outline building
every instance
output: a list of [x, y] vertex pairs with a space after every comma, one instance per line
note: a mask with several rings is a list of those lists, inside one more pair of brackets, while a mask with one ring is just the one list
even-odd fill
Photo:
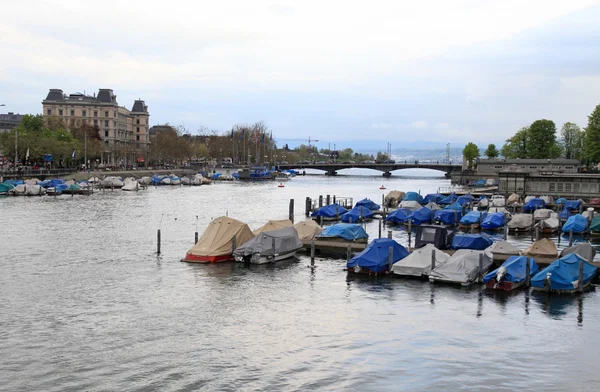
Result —
[[156, 135], [160, 133], [177, 133], [177, 131], [173, 126], [166, 124], [164, 125], [156, 125], [152, 126], [149, 130], [149, 135], [152, 136]]
[[0, 132], [10, 131], [17, 127], [21, 122], [24, 116], [25, 115], [15, 114], [11, 112], [5, 114], [0, 114]]
[[105, 146], [101, 159], [101, 163], [107, 166], [132, 166], [138, 163], [147, 162], [147, 155], [150, 142], [148, 129], [149, 125], [149, 115], [148, 108], [144, 101], [140, 99], [134, 101], [131, 110], [118, 104], [117, 98], [112, 89], [99, 89], [98, 94], [88, 95], [77, 93], [67, 95], [60, 89], [50, 89], [46, 99], [42, 100], [43, 110], [43, 115], [45, 119], [55, 118], [62, 119], [66, 126], [73, 127], [88, 124], [98, 128], [100, 136]]
[[528, 173], [522, 170], [500, 172], [499, 183], [499, 192], [503, 194], [517, 193], [523, 196], [528, 195], [549, 195], [557, 197], [564, 197], [569, 199], [586, 198], [592, 198], [600, 196], [600, 175], [596, 174], [578, 173], [560, 174], [562, 173], [532, 174]]

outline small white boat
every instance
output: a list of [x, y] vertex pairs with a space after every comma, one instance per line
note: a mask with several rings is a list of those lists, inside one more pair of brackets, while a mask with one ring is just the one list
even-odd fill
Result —
[[133, 179], [126, 179], [121, 189], [124, 191], [138, 191], [140, 187], [140, 186], [137, 180]]
[[183, 177], [181, 177], [181, 184], [184, 185], [190, 185], [191, 183], [191, 179], [189, 177], [185, 176]]
[[490, 203], [492, 207], [505, 207], [506, 203], [506, 200], [504, 196], [500, 195], [493, 195], [491, 198]]
[[111, 177], [107, 177], [100, 182], [100, 186], [106, 188], [120, 188], [123, 186], [123, 182], [120, 178], [109, 176]]
[[169, 177], [165, 177], [161, 179], [160, 184], [163, 185], [171, 185], [172, 183], [171, 178]]
[[152, 178], [147, 176], [143, 176], [145, 177], [141, 177], [138, 182], [139, 184], [145, 186], [149, 186], [152, 182]]
[[292, 175], [290, 173], [286, 172], [277, 172], [275, 176], [275, 179], [278, 181], [287, 181], [291, 179], [292, 177]]

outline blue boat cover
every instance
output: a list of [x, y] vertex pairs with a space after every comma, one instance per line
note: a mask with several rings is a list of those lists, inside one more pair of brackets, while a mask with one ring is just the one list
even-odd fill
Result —
[[564, 204], [564, 208], [570, 211], [576, 210], [580, 210], [582, 204], [580, 200], [567, 200]]
[[485, 186], [486, 184], [486, 180], [480, 179], [482, 180], [478, 180], [475, 182], [475, 186]]
[[438, 221], [443, 224], [448, 225], [457, 225], [462, 216], [460, 211], [450, 210], [446, 209], [444, 210], [438, 210], [434, 212], [434, 221]]
[[[527, 256], [511, 256], [500, 266], [506, 270], [506, 274], [503, 279], [504, 280], [509, 282], [518, 283], [522, 281], [526, 278], [526, 268]], [[539, 269], [533, 258], [529, 258], [530, 268], [530, 276], [534, 276]], [[497, 277], [498, 269], [495, 270], [487, 274], [483, 279], [483, 283], [487, 283]]]
[[418, 225], [422, 224], [431, 223], [433, 215], [433, 214], [432, 210], [426, 207], [423, 207], [413, 212], [408, 218], [412, 223]]
[[550, 274], [551, 289], [556, 290], [573, 290], [579, 287], [573, 284], [579, 279], [579, 263], [583, 260], [583, 280], [586, 285], [595, 275], [598, 268], [589, 263], [582, 257], [575, 253], [571, 253], [555, 261], [547, 267], [538, 272], [531, 280], [531, 287], [544, 288], [544, 283], [548, 274]]
[[367, 239], [368, 235], [360, 224], [349, 224], [343, 223], [325, 227], [323, 230], [317, 237], [320, 238], [340, 237], [346, 240], [351, 241], [361, 239]]
[[419, 194], [416, 192], [407, 192], [405, 196], [402, 201], [418, 201], [416, 202], [422, 203], [423, 201], [423, 197]]
[[402, 223], [406, 222], [409, 216], [412, 212], [411, 210], [405, 208], [401, 208], [392, 212], [386, 216], [385, 221], [387, 222], [398, 223]]
[[432, 194], [427, 194], [424, 198], [423, 200], [423, 204], [426, 204], [430, 202], [435, 202], [433, 203], [439, 204], [444, 198], [444, 196], [438, 193], [434, 193]]
[[524, 211], [532, 211], [543, 208], [546, 208], [546, 204], [544, 200], [540, 198], [533, 198], [522, 207], [523, 212]]
[[313, 212], [311, 216], [314, 217], [318, 217], [322, 216], [325, 218], [332, 218], [343, 215], [349, 211], [337, 203], [335, 203], [330, 205], [324, 206]]
[[558, 214], [559, 218], [562, 220], [566, 220], [571, 216], [570, 212], [566, 209], [563, 208]]
[[455, 194], [453, 193], [447, 196], [438, 203], [439, 204], [446, 204], [448, 205], [453, 203], [457, 200], [458, 196]]
[[558, 198], [555, 202], [555, 204], [565, 204], [567, 201], [567, 199], [565, 198]]
[[372, 210], [364, 206], [356, 206], [346, 213], [341, 216], [342, 222], [358, 222], [362, 220], [372, 218], [374, 214]]
[[461, 224], [465, 225], [469, 225], [478, 223], [482, 222], [479, 220], [485, 218], [487, 214], [485, 212], [477, 211], [472, 211], [470, 212], [469, 212], [461, 218], [460, 223]]
[[457, 211], [462, 212], [463, 208], [462, 207], [459, 203], [455, 202], [453, 202], [453, 203], [445, 207], [444, 209], [449, 210], [453, 210]]
[[566, 222], [562, 227], [562, 232], [567, 233], [572, 230], [574, 234], [575, 233], [582, 233], [587, 229], [588, 221], [586, 218], [579, 214], [573, 215], [568, 218]]
[[371, 210], [379, 210], [381, 206], [371, 200], [365, 198], [365, 199], [358, 201], [355, 206], [356, 207], [362, 206], [367, 208]]
[[462, 205], [466, 205], [474, 201], [475, 199], [472, 195], [468, 194], [466, 195], [461, 196], [455, 201], [462, 206]]
[[394, 263], [408, 256], [409, 252], [401, 245], [392, 239], [384, 238], [379, 238], [374, 240], [360, 253], [347, 262], [347, 268], [350, 269], [358, 266], [377, 273], [388, 270], [389, 264], [389, 247], [392, 247], [393, 254], [392, 259]]
[[485, 234], [458, 234], [454, 236], [452, 243], [452, 249], [456, 250], [458, 249], [462, 249], [483, 250], [492, 245], [493, 241]]
[[492, 229], [496, 229], [501, 227], [505, 225], [506, 222], [504, 213], [498, 212], [494, 212], [496, 213], [489, 213], [484, 219], [481, 224], [481, 228], [489, 230]]

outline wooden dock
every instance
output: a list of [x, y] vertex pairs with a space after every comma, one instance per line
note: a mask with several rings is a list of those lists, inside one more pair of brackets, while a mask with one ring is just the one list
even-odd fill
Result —
[[[315, 251], [324, 254], [346, 254], [349, 245], [352, 253], [354, 253], [363, 251], [367, 246], [367, 242], [354, 242], [339, 240], [320, 240], [316, 239], [318, 240], [314, 240], [315, 246]], [[311, 241], [302, 241], [305, 249], [310, 253], [311, 245]]]

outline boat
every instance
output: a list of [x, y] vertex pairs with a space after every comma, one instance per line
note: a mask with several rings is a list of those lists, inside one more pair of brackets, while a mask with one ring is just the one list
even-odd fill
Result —
[[445, 226], [435, 225], [421, 225], [417, 227], [415, 238], [415, 249], [421, 248], [429, 244], [433, 245], [438, 249], [446, 250], [450, 249], [454, 235], [454, 231], [448, 230]]
[[435, 211], [444, 209], [441, 206], [434, 202], [428, 202], [428, 203], [423, 205], [423, 207], [429, 208], [430, 210]]
[[395, 191], [391, 191], [385, 196], [384, 201], [384, 203], [385, 207], [392, 208], [397, 208], [400, 202], [404, 197], [405, 193], [401, 191], [393, 190]]
[[233, 259], [232, 253], [234, 249], [234, 236], [235, 238], [235, 247], [242, 245], [254, 237], [254, 236], [248, 225], [240, 221], [224, 216], [212, 220], [196, 244], [187, 252], [185, 258], [180, 261], [194, 263], [211, 263], [225, 261]]
[[544, 195], [539, 197], [545, 202], [546, 206], [550, 205], [554, 205], [555, 203], [554, 198], [551, 196], [548, 195]]
[[170, 177], [166, 176], [161, 178], [160, 179], [159, 184], [162, 185], [171, 185], [172, 181]]
[[465, 206], [470, 204], [474, 202], [475, 200], [475, 199], [471, 194], [467, 194], [457, 198], [456, 202], [462, 206]]
[[268, 170], [263, 166], [256, 166], [258, 167], [246, 168], [240, 169], [238, 172], [240, 180], [273, 180], [275, 177], [274, 172]]
[[507, 224], [509, 231], [521, 232], [530, 231], [533, 226], [533, 214], [515, 214]]
[[210, 184], [211, 180], [205, 177], [201, 174], [196, 174], [191, 180], [191, 185], [198, 186], [208, 184]]
[[181, 182], [181, 185], [191, 185], [191, 179], [189, 177], [185, 176], [184, 176], [180, 178]]
[[374, 216], [374, 212], [370, 209], [366, 207], [362, 206], [356, 206], [341, 216], [342, 223], [343, 222], [349, 223], [362, 222], [370, 219]]
[[447, 196], [438, 203], [439, 204], [446, 205], [450, 205], [454, 203], [455, 203], [458, 198], [458, 196], [454, 193], [451, 194]]
[[536, 222], [550, 218], [554, 212], [554, 211], [550, 209], [542, 208], [543, 209], [538, 209], [533, 212], [534, 220]]
[[15, 186], [9, 183], [3, 182], [4, 183], [0, 183], [0, 195], [8, 195], [15, 187]]
[[539, 198], [532, 198], [524, 204], [522, 208], [523, 213], [524, 212], [531, 212], [537, 210], [537, 209], [546, 208], [546, 204], [543, 199]]
[[111, 176], [104, 178], [100, 183], [100, 187], [107, 188], [120, 188], [123, 186], [123, 182], [120, 178]]
[[88, 179], [88, 183], [93, 184], [100, 184], [101, 181], [102, 180], [97, 177], [91, 177]]
[[302, 243], [295, 228], [291, 226], [275, 230], [261, 232], [256, 236], [234, 250], [232, 255], [236, 261], [247, 262], [254, 264], [261, 264], [283, 260], [294, 256], [296, 252], [303, 247]]
[[465, 208], [458, 203], [457, 202], [453, 202], [455, 203], [450, 204], [445, 207], [444, 206], [444, 210], [457, 211], [461, 212], [465, 211]]
[[558, 251], [554, 242], [546, 238], [544, 238], [538, 241], [537, 241], [530, 245], [527, 249], [522, 252], [523, 255], [535, 258], [538, 263], [548, 262], [551, 260], [555, 260], [558, 256]]
[[460, 212], [455, 210], [447, 210], [445, 209], [443, 210], [434, 211], [433, 223], [439, 225], [453, 226], [457, 225], [460, 220], [462, 216]]
[[275, 179], [278, 181], [287, 181], [291, 179], [293, 174], [283, 171], [280, 172], [275, 172]]
[[380, 209], [380, 205], [376, 203], [369, 199], [366, 198], [359, 201], [355, 204], [355, 207], [364, 207], [370, 210], [375, 211]]
[[521, 255], [521, 251], [518, 248], [506, 241], [498, 241], [493, 244], [489, 249], [489, 250], [492, 255], [494, 262], [504, 261], [510, 258], [508, 257]]
[[490, 207], [505, 207], [507, 203], [506, 200], [506, 198], [502, 195], [492, 195], [490, 201]]
[[505, 214], [508, 220], [512, 219], [512, 214], [504, 207], [489, 207], [487, 212], [489, 213], [493, 213], [497, 212]]
[[575, 233], [582, 233], [587, 230], [588, 222], [586, 218], [579, 214], [573, 215], [568, 218], [566, 222], [562, 227], [562, 233], [568, 233], [572, 232]]
[[[558, 293], [573, 293], [577, 291], [581, 288], [585, 289], [590, 286], [592, 280], [596, 275], [598, 268], [590, 263], [577, 253], [571, 253], [558, 259], [545, 268], [538, 272], [531, 280], [531, 285], [534, 290]], [[579, 271], [581, 263], [583, 266], [583, 279], [580, 281]]]
[[401, 208], [392, 212], [385, 217], [385, 222], [391, 224], [404, 224], [407, 220], [412, 211], [405, 208]]
[[308, 220], [306, 221], [302, 221], [294, 224], [294, 228], [295, 228], [301, 240], [305, 244], [315, 239], [316, 236], [322, 232], [323, 228], [317, 224], [314, 220]]
[[339, 220], [343, 214], [347, 213], [349, 211], [337, 203], [324, 206], [318, 209], [311, 214], [312, 219], [321, 219], [324, 221], [332, 221]]
[[438, 249], [432, 244], [428, 244], [423, 247], [415, 250], [407, 256], [393, 265], [392, 272], [397, 275], [419, 277], [428, 277], [432, 268], [446, 262], [451, 257], [448, 254]]
[[529, 258], [525, 256], [511, 256], [498, 268], [488, 274], [483, 278], [483, 282], [486, 288], [490, 289], [506, 291], [511, 291], [520, 287], [524, 284], [527, 276], [527, 263], [529, 263], [530, 269], [530, 277], [535, 275], [539, 268], [533, 258]]
[[560, 253], [559, 257], [563, 257], [571, 253], [576, 253], [591, 263], [595, 259], [596, 251], [589, 242], [582, 242], [563, 249]]
[[487, 235], [483, 234], [455, 234], [452, 240], [451, 248], [455, 250], [463, 249], [478, 250], [483, 250], [491, 246], [493, 242]]
[[432, 210], [426, 207], [423, 207], [415, 211], [410, 214], [405, 222], [406, 225], [409, 221], [413, 225], [417, 226], [423, 224], [430, 224], [432, 221], [434, 213]]
[[262, 226], [254, 230], [253, 231], [253, 235], [257, 236], [259, 234], [263, 232], [278, 230], [289, 227], [293, 227], [293, 223], [288, 219], [285, 219], [281, 220], [270, 220]]
[[121, 189], [124, 191], [138, 191], [140, 187], [140, 186], [137, 180], [133, 179], [126, 179]]
[[600, 235], [600, 216], [595, 216], [592, 220], [591, 225], [590, 223], [589, 229], [590, 235], [595, 236]]
[[409, 252], [401, 245], [393, 239], [383, 238], [377, 238], [370, 243], [362, 252], [350, 259], [347, 263], [347, 268], [348, 272], [375, 274], [385, 273], [390, 267], [390, 248], [392, 248], [392, 265], [402, 259], [408, 256]]
[[354, 242], [359, 242], [366, 243], [368, 239], [368, 235], [360, 224], [350, 224], [342, 223], [326, 227], [315, 237], [321, 241], [331, 241]]
[[434, 193], [432, 194], [428, 194], [424, 197], [423, 202], [424, 203], [426, 204], [432, 202], [438, 204], [444, 199], [444, 196], [442, 194], [438, 193]]
[[64, 183], [58, 183], [58, 184], [46, 188], [46, 194], [56, 196], [62, 194], [62, 192], [68, 188], [68, 186]]
[[566, 200], [564, 203], [564, 209], [568, 210], [570, 212], [580, 211], [582, 207], [582, 203], [583, 204], [581, 200]]
[[480, 196], [480, 197], [477, 202], [477, 206], [478, 210], [484, 210], [488, 209], [490, 205], [490, 201], [488, 197], [486, 196]]
[[479, 211], [470, 211], [462, 217], [459, 223], [459, 228], [464, 229], [479, 228], [482, 221], [487, 215], [487, 213]]
[[142, 176], [138, 181], [139, 184], [145, 187], [151, 185], [152, 181], [152, 177], [146, 176]]
[[429, 280], [432, 282], [441, 282], [461, 284], [463, 286], [468, 286], [475, 282], [479, 277], [483, 277], [492, 264], [492, 259], [489, 253], [481, 250], [461, 249], [455, 252], [447, 261], [439, 265], [436, 265], [434, 269], [429, 272]]
[[536, 225], [534, 226], [539, 228], [541, 233], [547, 234], [551, 234], [557, 232], [559, 228], [560, 224], [558, 217], [551, 217], [546, 219], [542, 220], [535, 224]]
[[495, 212], [493, 213], [488, 213], [487, 215], [481, 223], [481, 228], [484, 230], [498, 230], [503, 228], [506, 223], [506, 217], [503, 213]]
[[415, 211], [422, 207], [420, 203], [418, 201], [410, 200], [407, 201], [403, 200], [402, 202], [401, 200], [399, 207], [413, 211]]

